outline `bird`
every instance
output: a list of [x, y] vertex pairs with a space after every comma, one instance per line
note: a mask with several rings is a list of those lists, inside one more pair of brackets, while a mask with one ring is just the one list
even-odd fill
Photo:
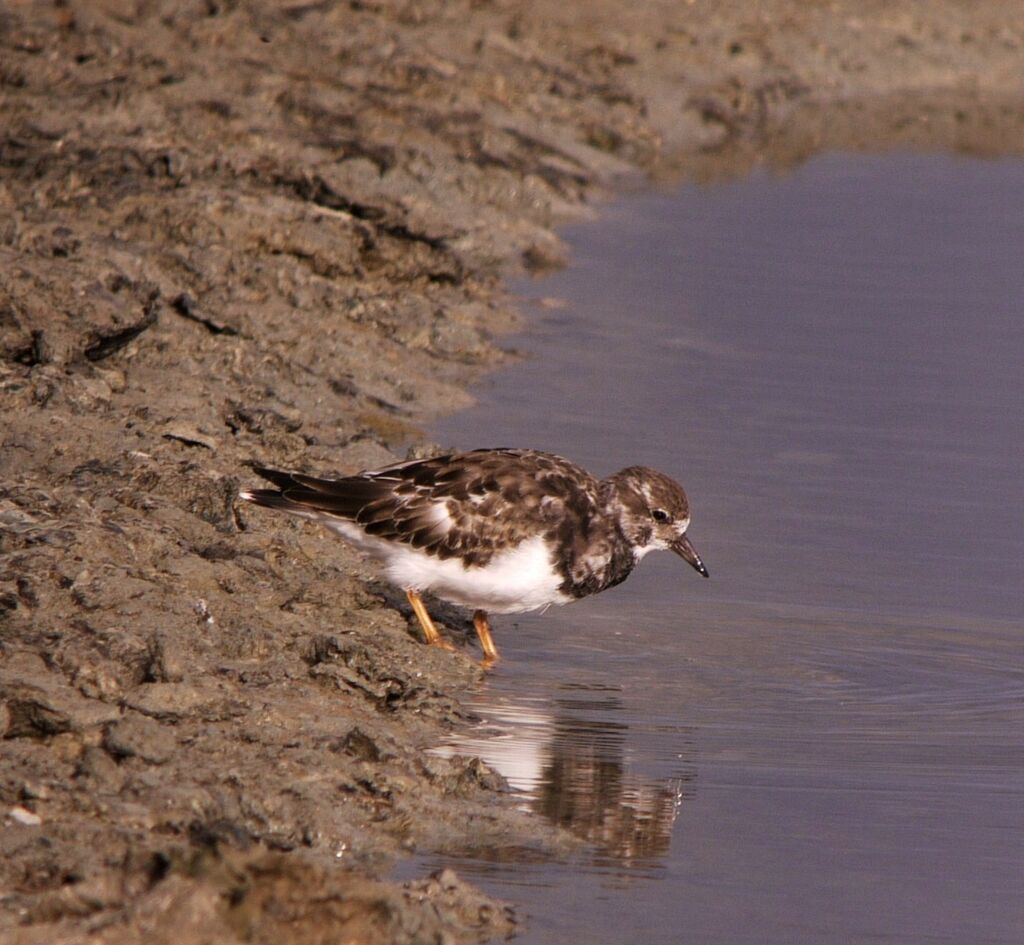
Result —
[[332, 480], [254, 465], [252, 470], [275, 488], [240, 491], [241, 500], [316, 522], [383, 562], [386, 578], [405, 592], [428, 643], [452, 649], [438, 631], [422, 598], [425, 593], [473, 611], [473, 622], [488, 669], [499, 660], [488, 615], [529, 612], [577, 600], [621, 584], [650, 551], [670, 549], [706, 578], [709, 573], [687, 534], [690, 523], [689, 501], [683, 487], [668, 475], [644, 466], [629, 466], [601, 480], [569, 460], [547, 452], [521, 448], [487, 448], [410, 460]]

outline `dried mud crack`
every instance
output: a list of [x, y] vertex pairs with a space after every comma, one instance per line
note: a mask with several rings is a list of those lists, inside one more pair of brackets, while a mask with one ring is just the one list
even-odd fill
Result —
[[799, 161], [822, 148], [941, 147], [982, 154], [1021, 153], [1024, 29], [997, 3], [646, 3], [443, 2], [319, 3], [149, 2], [23, 3], [0, 8], [0, 814], [0, 937], [6, 942], [461, 942], [512, 935], [521, 919], [448, 873], [400, 888], [383, 880], [396, 860], [414, 850], [517, 848], [559, 856], [574, 840], [508, 804], [501, 777], [476, 760], [434, 758], [422, 750], [468, 720], [458, 698], [483, 682], [470, 645], [457, 655], [425, 648], [369, 564], [314, 529], [236, 507], [249, 462], [341, 473], [390, 461], [430, 417], [467, 404], [466, 385], [509, 357], [494, 339], [517, 325], [499, 278], [512, 265], [542, 272], [566, 259], [554, 229], [629, 175], [716, 177]]

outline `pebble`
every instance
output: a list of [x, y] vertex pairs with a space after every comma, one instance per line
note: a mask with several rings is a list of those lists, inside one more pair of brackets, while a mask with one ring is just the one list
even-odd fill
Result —
[[28, 826], [40, 826], [42, 823], [42, 818], [37, 814], [21, 806], [14, 806], [7, 812], [10, 819], [21, 825]]

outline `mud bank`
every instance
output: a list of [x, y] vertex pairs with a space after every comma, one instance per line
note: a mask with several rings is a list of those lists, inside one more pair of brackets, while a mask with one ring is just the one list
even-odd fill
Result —
[[499, 337], [517, 324], [499, 279], [512, 266], [540, 272], [565, 260], [553, 226], [586, 212], [599, 194], [631, 180], [732, 175], [764, 162], [784, 167], [824, 148], [940, 147], [994, 155], [1024, 147], [1024, 26], [1005, 21], [1004, 3], [647, 3], [636, 13], [610, 2], [109, 3], [8, 3], [0, 13], [0, 721], [0, 937], [9, 942], [476, 941], [515, 932], [515, 911], [481, 896], [449, 873], [402, 888], [379, 881], [407, 851], [519, 846], [553, 856], [573, 841], [512, 808], [498, 775], [479, 762], [428, 757], [422, 749], [468, 719], [458, 697], [484, 682], [460, 616], [446, 622], [467, 644], [458, 655], [422, 647], [408, 613], [356, 555], [314, 529], [235, 506], [250, 460], [330, 474], [388, 462], [428, 418], [467, 404], [466, 385], [505, 360]]

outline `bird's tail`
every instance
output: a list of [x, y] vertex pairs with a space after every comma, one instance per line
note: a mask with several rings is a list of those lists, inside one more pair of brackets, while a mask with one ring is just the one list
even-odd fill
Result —
[[382, 485], [362, 476], [356, 476], [333, 480], [325, 479], [254, 466], [254, 472], [278, 488], [240, 491], [239, 498], [254, 504], [304, 517], [319, 518], [322, 513], [346, 519], [354, 519], [367, 504], [381, 497], [383, 490]]

